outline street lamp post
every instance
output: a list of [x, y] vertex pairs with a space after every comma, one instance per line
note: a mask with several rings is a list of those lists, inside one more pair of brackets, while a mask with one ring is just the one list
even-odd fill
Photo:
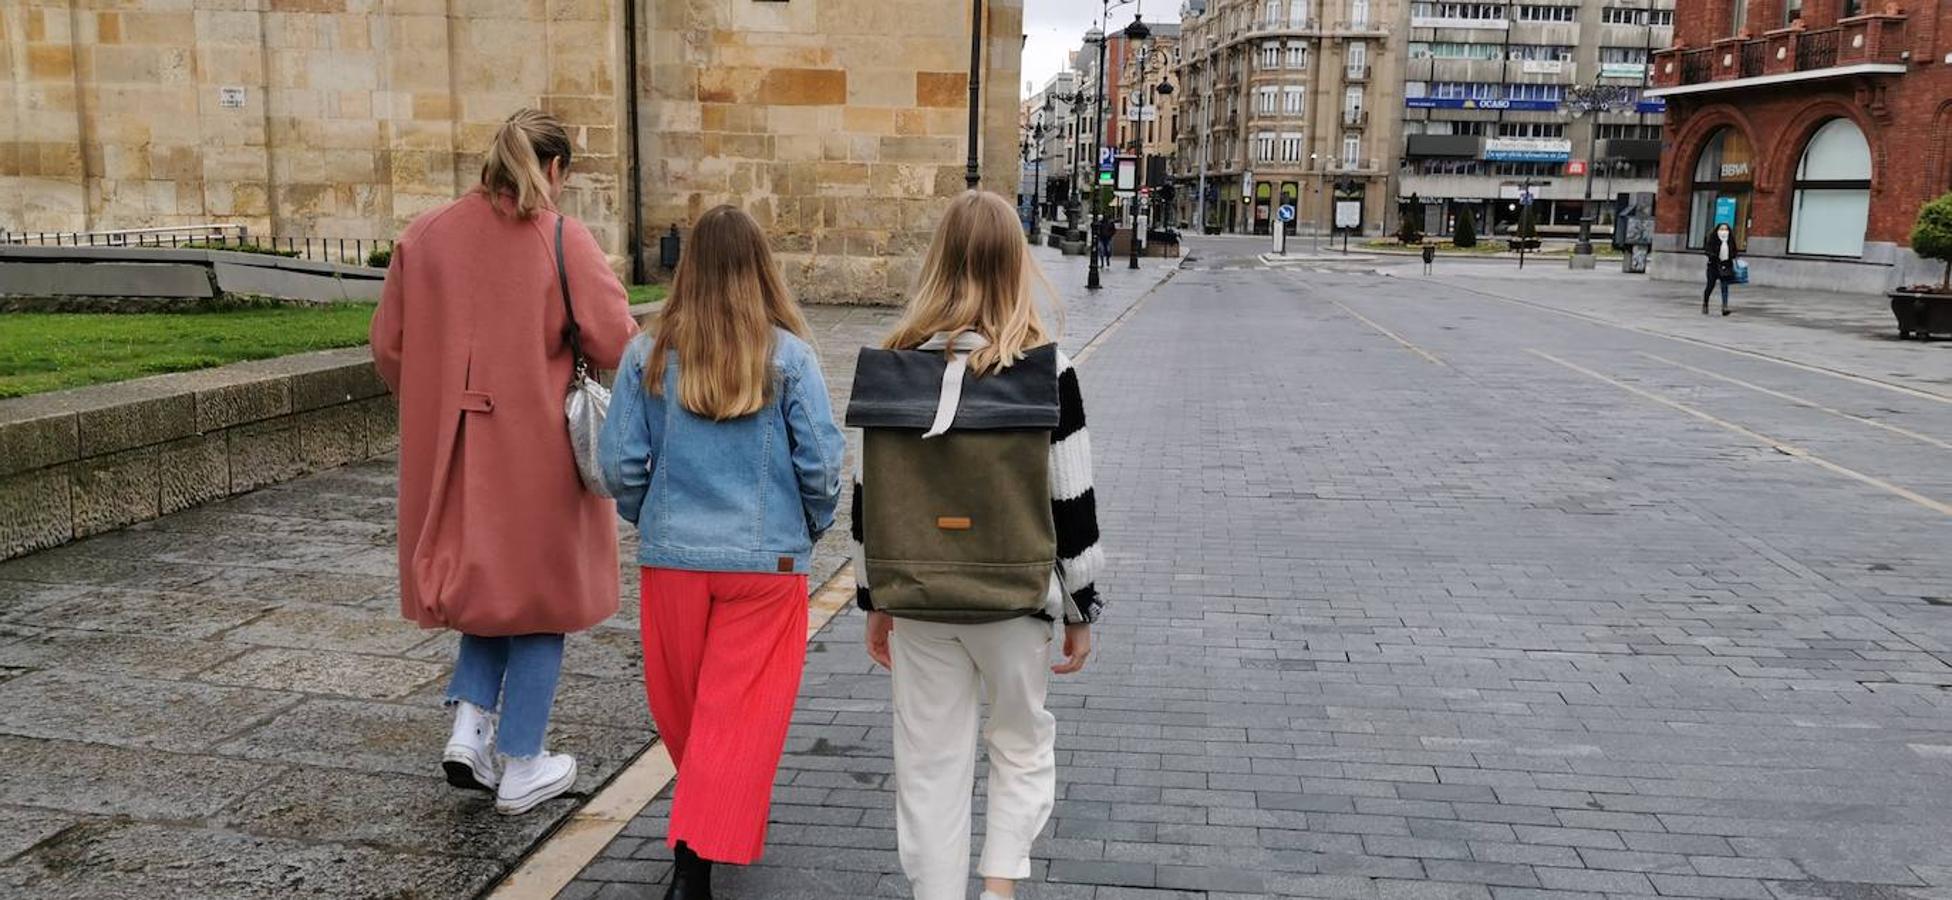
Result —
[[1600, 114], [1607, 112], [1624, 105], [1627, 99], [1627, 92], [1618, 85], [1600, 84], [1597, 73], [1591, 85], [1576, 85], [1567, 90], [1565, 102], [1574, 115], [1588, 117], [1589, 149], [1586, 160], [1584, 194], [1579, 236], [1569, 263], [1570, 267], [1576, 269], [1593, 269], [1595, 265], [1592, 230], [1596, 217], [1593, 201], [1594, 170], [1596, 166], [1597, 138]]
[[[1097, 160], [1094, 159], [1087, 182], [1091, 195], [1091, 208], [1090, 231], [1088, 237], [1089, 260], [1086, 287], [1092, 291], [1102, 287], [1097, 243], [1100, 224], [1099, 193]], [[1094, 27], [1087, 33], [1086, 40], [1098, 44], [1098, 55], [1094, 78], [1094, 111], [1093, 115], [1094, 153], [1103, 146], [1103, 100], [1106, 54], [1106, 34], [1099, 28]]]
[[1135, 83], [1139, 89], [1138, 107], [1132, 114], [1139, 117], [1133, 121], [1132, 126], [1138, 151], [1136, 155], [1139, 167], [1138, 176], [1135, 180], [1133, 195], [1133, 232], [1129, 241], [1128, 269], [1139, 269], [1140, 217], [1141, 207], [1140, 190], [1145, 180], [1145, 151], [1143, 123], [1143, 115], [1146, 102], [1151, 98], [1147, 95], [1145, 72], [1150, 52], [1151, 30], [1136, 13], [1134, 19], [1123, 32], [1129, 46], [1135, 43], [1143, 46], [1138, 56], [1138, 71]]
[[983, 0], [971, 0], [970, 57], [968, 79], [969, 108], [967, 130], [966, 187], [971, 190], [977, 189], [981, 182], [979, 144], [981, 65], [983, 16]]

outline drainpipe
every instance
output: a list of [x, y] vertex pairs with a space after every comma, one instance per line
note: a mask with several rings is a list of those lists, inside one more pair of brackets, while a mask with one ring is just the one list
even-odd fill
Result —
[[630, 210], [628, 236], [631, 279], [632, 284], [643, 284], [646, 278], [643, 244], [643, 219], [640, 138], [639, 125], [637, 0], [623, 0], [624, 50], [627, 137], [629, 149], [626, 194]]
[[979, 136], [983, 14], [983, 0], [971, 0], [970, 60], [968, 78], [969, 106], [967, 136], [966, 187], [972, 190], [977, 189], [980, 183]]

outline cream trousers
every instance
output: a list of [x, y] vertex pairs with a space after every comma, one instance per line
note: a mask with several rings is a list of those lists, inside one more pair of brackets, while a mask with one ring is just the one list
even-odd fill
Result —
[[977, 748], [980, 700], [987, 698], [990, 719], [983, 733], [990, 760], [986, 835], [979, 870], [984, 877], [1019, 879], [1030, 876], [1030, 847], [1051, 816], [1055, 798], [1055, 719], [1045, 708], [1053, 627], [1049, 621], [1029, 617], [978, 625], [949, 625], [901, 619], [891, 637], [899, 857], [917, 900], [964, 900], [967, 895], [971, 850], [971, 808]]

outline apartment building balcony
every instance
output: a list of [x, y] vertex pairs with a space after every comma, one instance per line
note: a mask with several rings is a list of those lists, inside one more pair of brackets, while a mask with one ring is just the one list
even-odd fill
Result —
[[1359, 22], [1349, 21], [1337, 22], [1331, 33], [1338, 38], [1361, 38], [1383, 40], [1392, 35], [1386, 23], [1376, 20], [1367, 20]]
[[1236, 37], [1242, 39], [1289, 36], [1318, 37], [1322, 34], [1318, 23], [1311, 21], [1297, 22], [1287, 19], [1251, 21]]
[[1345, 81], [1349, 83], [1365, 83], [1371, 80], [1372, 66], [1365, 64], [1351, 65], [1345, 67]]
[[1360, 129], [1366, 127], [1369, 122], [1370, 115], [1367, 109], [1343, 109], [1341, 119], [1343, 127]]
[[1728, 37], [1707, 48], [1670, 48], [1654, 53], [1653, 89], [1646, 96], [1657, 97], [1743, 90], [1748, 88], [1851, 77], [1904, 74], [1909, 67], [1906, 33], [1906, 14], [1869, 14], [1842, 20], [1837, 26], [1819, 29], [1791, 28], [1770, 32], [1759, 38]]

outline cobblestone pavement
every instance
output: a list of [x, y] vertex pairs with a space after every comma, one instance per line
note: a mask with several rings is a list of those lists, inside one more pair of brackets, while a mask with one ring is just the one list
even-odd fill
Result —
[[[1055, 683], [1062, 795], [1024, 898], [1461, 898], [1511, 900], [1683, 897], [1916, 899], [1952, 897], [1951, 555], [1952, 400], [1487, 297], [1481, 280], [1427, 281], [1330, 266], [1274, 271], [1228, 260], [1216, 243], [1113, 333], [1083, 367], [1112, 569], [1098, 653], [1086, 674]], [[888, 684], [859, 651], [861, 616], [849, 610], [815, 639], [763, 863], [719, 877], [728, 898], [903, 896], [893, 835]], [[661, 802], [632, 824], [565, 897], [654, 897], [668, 872]], [[1784, 319], [1741, 322], [1717, 338], [1842, 361], [1906, 350], [1859, 333]], [[1661, 316], [1642, 282], [1619, 277], [1521, 287], [1581, 307], [1614, 304], [1609, 316]], [[1945, 354], [1905, 353], [1904, 370], [1923, 384], [1951, 375]]]
[[[523, 818], [498, 817], [486, 795], [449, 790], [435, 765], [448, 722], [439, 705], [454, 646], [452, 635], [421, 631], [399, 618], [394, 568], [393, 463], [378, 459], [0, 564], [0, 897], [468, 897], [497, 880], [576, 806], [577, 798], [556, 801]], [[578, 794], [595, 790], [654, 737], [641, 690], [633, 554], [625, 553], [623, 612], [588, 634], [571, 637], [551, 741], [555, 748], [575, 753], [584, 767]], [[809, 311], [837, 403], [848, 388], [855, 347], [879, 338], [894, 317], [888, 309], [829, 307]], [[1101, 329], [1170, 269], [1151, 263], [1139, 273], [1108, 273], [1106, 291], [1071, 302], [1074, 344]], [[1041, 252], [1059, 286], [1081, 295], [1082, 265]], [[818, 554], [823, 573], [843, 564], [843, 528]]]

